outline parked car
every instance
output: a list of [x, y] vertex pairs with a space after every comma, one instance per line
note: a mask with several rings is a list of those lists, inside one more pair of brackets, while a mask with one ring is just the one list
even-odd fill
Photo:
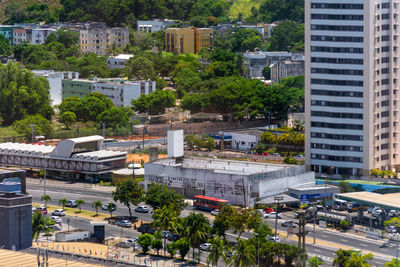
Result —
[[256, 212], [263, 217], [265, 217], [263, 216], [267, 213], [262, 209], [257, 209]]
[[60, 217], [56, 216], [51, 216], [50, 219], [56, 223], [61, 223], [62, 221], [62, 219]]
[[123, 227], [128, 227], [128, 228], [132, 227], [132, 222], [131, 222], [127, 220], [122, 220], [118, 225], [118, 226]]
[[40, 214], [45, 215], [49, 212], [47, 212], [47, 208], [43, 206], [41, 206], [37, 208], [36, 207], [35, 212], [42, 213]]
[[258, 154], [260, 156], [269, 156], [269, 153], [267, 152], [263, 152]]
[[65, 210], [63, 209], [57, 209], [53, 211], [52, 214], [52, 215], [57, 216], [65, 216]]
[[132, 247], [136, 242], [137, 244], [138, 239], [136, 238], [130, 238], [132, 239], [128, 239], [125, 241], [131, 244]]
[[78, 206], [75, 200], [68, 200], [68, 203], [65, 205], [68, 207], [77, 207]]
[[200, 245], [200, 249], [204, 251], [209, 251], [211, 248], [211, 243], [204, 243]]
[[399, 216], [399, 212], [396, 210], [389, 210], [388, 215], [390, 217], [394, 217]]
[[282, 217], [280, 213], [277, 214], [274, 210], [274, 212], [266, 213], [268, 214], [264, 215], [264, 218], [275, 218], [277, 216], [280, 220]]
[[138, 243], [134, 243], [133, 246], [132, 245], [134, 251], [138, 251], [143, 249], [142, 248]]
[[166, 231], [164, 229], [161, 233], [162, 238], [163, 238], [166, 237], [164, 238], [168, 237], [169, 233], [170, 235], [170, 231]]
[[135, 209], [136, 212], [144, 213], [148, 213], [150, 211], [148, 207], [146, 206], [139, 206], [136, 208]]
[[280, 239], [277, 235], [276, 239], [275, 236], [270, 236], [272, 237], [268, 237], [268, 240], [276, 243], [280, 243]]
[[278, 153], [274, 153], [270, 155], [273, 157], [278, 157], [282, 156]]
[[[101, 209], [104, 210], [109, 211], [108, 208], [107, 204], [103, 205], [102, 205]], [[111, 210], [111, 211], [115, 211], [116, 210], [116, 206], [114, 205]]]
[[356, 212], [360, 209], [364, 209], [363, 210], [367, 209], [367, 208], [359, 203], [355, 202], [351, 202], [353, 203], [349, 204], [348, 208], [348, 212]]
[[150, 224], [142, 224], [141, 226], [137, 228], [137, 231], [143, 234], [146, 233], [154, 234], [152, 233], [156, 232], [157, 229], [153, 228], [150, 227]]
[[368, 207], [367, 211], [368, 213], [372, 213], [375, 208], [376, 208], [378, 207], [371, 206], [369, 207]]
[[304, 155], [300, 154], [296, 155], [294, 155], [293, 158], [298, 159], [304, 159]]
[[290, 227], [290, 226], [294, 228], [296, 227], [296, 223], [292, 221], [286, 221], [281, 224], [283, 228], [284, 227]]
[[377, 217], [383, 213], [383, 210], [382, 210], [378, 208], [379, 209], [374, 209], [371, 215], [374, 217]]
[[274, 212], [274, 209], [272, 208], [266, 208], [265, 211], [265, 213], [269, 213]]
[[388, 227], [387, 225], [386, 232], [391, 233], [397, 233], [397, 230], [395, 226], [393, 225], [389, 225]]
[[219, 210], [217, 209], [211, 211], [211, 215], [216, 216], [219, 214]]
[[127, 241], [122, 241], [118, 243], [117, 242], [117, 247], [125, 248], [129, 248], [131, 247], [131, 243]]
[[298, 218], [299, 214], [298, 212], [293, 212], [293, 214], [294, 218]]
[[36, 209], [33, 205], [32, 208], [32, 215], [36, 210]]

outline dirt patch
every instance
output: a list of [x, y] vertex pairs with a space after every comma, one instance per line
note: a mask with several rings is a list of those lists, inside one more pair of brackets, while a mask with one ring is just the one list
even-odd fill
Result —
[[[140, 164], [142, 160], [146, 163], [149, 162], [149, 155], [147, 154], [127, 154], [127, 162], [131, 162], [133, 161]], [[167, 155], [163, 154], [159, 154], [158, 157], [161, 158], [167, 158]]]

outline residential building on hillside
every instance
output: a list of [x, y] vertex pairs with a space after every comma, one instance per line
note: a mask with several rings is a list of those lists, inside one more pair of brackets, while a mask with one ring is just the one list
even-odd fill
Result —
[[0, 35], [2, 35], [8, 40], [10, 45], [13, 45], [13, 33], [15, 26], [11, 25], [0, 25]]
[[300, 61], [279, 61], [275, 62], [270, 65], [271, 79], [271, 83], [278, 83], [284, 78], [293, 76], [304, 75], [304, 71], [305, 65], [304, 60]]
[[49, 27], [50, 28], [34, 28], [30, 31], [32, 32], [31, 37], [30, 44], [44, 44], [48, 36], [52, 33], [58, 31], [56, 30], [58, 29]]
[[107, 62], [108, 67], [112, 69], [124, 69], [126, 63], [129, 59], [133, 57], [133, 55], [125, 54], [121, 54], [117, 56], [112, 56], [108, 57]]
[[306, 58], [305, 69], [306, 141], [305, 145], [306, 157], [306, 165], [314, 172], [347, 175], [368, 175], [372, 169], [398, 169], [400, 161], [399, 149], [399, 68], [398, 64], [399, 56], [398, 35], [400, 8], [398, 1], [388, 0], [305, 0], [305, 46]]
[[166, 19], [155, 19], [153, 20], [138, 20], [137, 23], [137, 31], [150, 33], [154, 32], [163, 31], [171, 25], [175, 23], [176, 22]]
[[70, 96], [76, 96], [81, 98], [93, 92], [98, 92], [103, 94], [111, 100], [116, 107], [131, 106], [131, 99], [138, 99], [142, 95], [146, 95], [156, 90], [156, 83], [153, 81], [125, 81], [124, 79], [115, 78], [111, 79], [94, 79], [92, 80], [82, 79], [62, 80], [62, 100]]
[[79, 73], [77, 72], [68, 71], [64, 72], [56, 72], [53, 70], [34, 70], [31, 72], [33, 72], [35, 76], [41, 76], [45, 78], [49, 81], [50, 91], [51, 106], [60, 105], [62, 101], [62, 80], [73, 79], [78, 79], [79, 77]]
[[190, 53], [195, 54], [199, 52], [202, 48], [211, 49], [213, 46], [213, 29], [209, 28], [204, 28], [186, 27], [184, 28], [170, 28], [166, 29], [165, 51], [177, 54], [186, 53]]
[[14, 45], [18, 45], [26, 43], [28, 43], [28, 38], [27, 29], [25, 28], [21, 28], [17, 27], [13, 29], [13, 43]]

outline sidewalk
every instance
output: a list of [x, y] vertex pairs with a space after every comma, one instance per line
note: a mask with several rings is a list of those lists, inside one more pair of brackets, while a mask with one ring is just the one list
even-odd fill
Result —
[[[47, 186], [65, 187], [79, 189], [88, 189], [94, 191], [107, 192], [112, 193], [110, 192], [115, 191], [115, 186], [101, 186], [97, 184], [84, 183], [80, 182], [63, 181], [48, 179], [46, 179], [46, 182]], [[41, 182], [39, 178], [28, 178], [27, 176], [26, 181], [27, 185], [31, 184], [36, 185], [43, 185], [43, 178]]]

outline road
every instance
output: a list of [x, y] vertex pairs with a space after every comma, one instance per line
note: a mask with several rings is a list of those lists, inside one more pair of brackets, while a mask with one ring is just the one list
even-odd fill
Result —
[[[136, 147], [140, 146], [140, 148], [143, 144], [143, 140], [135, 140], [133, 141], [123, 141], [113, 142], [103, 143], [103, 148], [120, 147]], [[144, 142], [145, 146], [153, 145], [166, 144], [167, 142], [167, 138], [165, 137], [160, 137], [162, 138], [154, 139], [145, 139]]]
[[[316, 228], [316, 238], [322, 240], [362, 250], [366, 250], [376, 254], [372, 263], [377, 266], [383, 266], [391, 257], [395, 257], [396, 253], [396, 246], [388, 243], [382, 240], [374, 240], [334, 231]], [[112, 202], [111, 193], [91, 190], [90, 188], [74, 188], [55, 186], [47, 186], [47, 193], [53, 198], [48, 204], [58, 205], [58, 199], [62, 198], [71, 199], [82, 199], [86, 202], [81, 208], [85, 210], [96, 211], [91, 205], [93, 201], [99, 200], [104, 204]], [[337, 248], [328, 248], [317, 246], [307, 245], [307, 253], [310, 255], [319, 255], [328, 262], [332, 262]], [[138, 231], [125, 229], [112, 225], [108, 225], [106, 229], [108, 236], [112, 236], [135, 237], [139, 235]], [[27, 183], [27, 192], [32, 196], [33, 202], [41, 203], [40, 198], [43, 194], [43, 186], [38, 184], [33, 184]], [[75, 227], [86, 229], [90, 229], [90, 224], [88, 220], [76, 218], [72, 218], [70, 224]], [[115, 216], [125, 216], [129, 215], [128, 208], [117, 202], [117, 210], [112, 214]], [[141, 220], [151, 222], [152, 213], [137, 213], [132, 209], [132, 214]], [[281, 226], [281, 222], [288, 219], [294, 219], [284, 214], [283, 218], [278, 225], [278, 229], [286, 232], [286, 228]], [[307, 235], [312, 238], [312, 224], [308, 224], [306, 229], [311, 232]], [[274, 229], [274, 220], [267, 218], [266, 222]], [[282, 241], [296, 245], [298, 243], [292, 240], [287, 240], [281, 237]], [[241, 235], [245, 238], [251, 238], [253, 234], [246, 232]], [[187, 207], [183, 213], [185, 215], [192, 211], [193, 207]], [[228, 233], [228, 238], [233, 241], [238, 237]], [[385, 255], [384, 259], [379, 255]]]

